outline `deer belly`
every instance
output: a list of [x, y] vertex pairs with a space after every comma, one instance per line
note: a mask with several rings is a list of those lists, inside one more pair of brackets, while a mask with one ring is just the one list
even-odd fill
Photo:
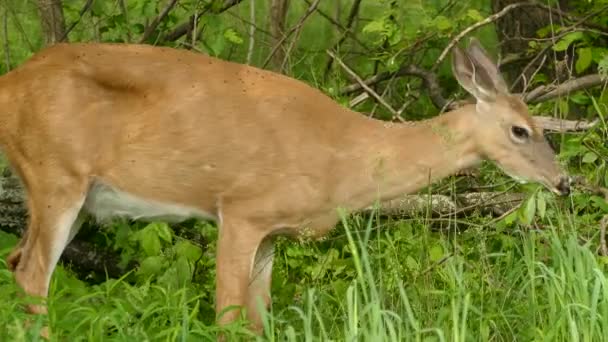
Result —
[[191, 218], [207, 219], [217, 221], [217, 215], [203, 211], [198, 208], [189, 207], [174, 203], [170, 203], [143, 198], [137, 196], [102, 183], [96, 182], [91, 187], [87, 195], [84, 205], [84, 209], [101, 221], [109, 220], [114, 217], [126, 217], [138, 220], [152, 221], [157, 220], [171, 222], [179, 222]]

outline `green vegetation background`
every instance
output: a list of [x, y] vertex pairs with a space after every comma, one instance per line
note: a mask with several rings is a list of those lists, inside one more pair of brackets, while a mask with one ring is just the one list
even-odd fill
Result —
[[[266, 340], [313, 341], [319, 340], [350, 341], [500, 341], [527, 340], [608, 341], [608, 258], [599, 255], [599, 221], [608, 211], [608, 204], [602, 197], [580, 192], [561, 200], [535, 185], [516, 185], [490, 164], [483, 164], [480, 179], [492, 191], [521, 191], [527, 195], [522, 206], [505, 217], [495, 218], [479, 213], [463, 218], [425, 216], [403, 219], [357, 216], [345, 219], [326, 240], [307, 244], [280, 239], [275, 257], [272, 312], [266, 317]], [[95, 275], [78, 279], [67, 265], [59, 266], [52, 281], [49, 318], [54, 340], [86, 341], [195, 341], [213, 339], [219, 328], [213, 324], [216, 226], [207, 222], [187, 222], [177, 227], [160, 222], [150, 223], [117, 221], [100, 231], [85, 227], [79, 236], [121, 253], [124, 263], [135, 258], [141, 266], [118, 280]], [[361, 75], [373, 75], [375, 71], [395, 70], [405, 60], [429, 69], [455, 33], [491, 14], [489, 1], [403, 1], [392, 7], [389, 0], [364, 1], [354, 33], [368, 49], [347, 38], [338, 54]], [[561, 147], [561, 158], [572, 173], [585, 176], [593, 185], [608, 186], [606, 130], [608, 95], [605, 89], [594, 89], [529, 107], [536, 114], [566, 117], [572, 102], [583, 108], [579, 118], [602, 118], [600, 126], [581, 134], [559, 134], [552, 137]], [[121, 14], [117, 1], [95, 1], [90, 11], [79, 19], [85, 0], [63, 1], [67, 24], [81, 20], [70, 34], [70, 41], [122, 42], [141, 35], [146, 23], [163, 9], [164, 1], [127, 0], [128, 18]], [[340, 37], [340, 31], [318, 11], [305, 22], [284, 73], [318, 87], [345, 105], [351, 100], [336, 91], [351, 82], [338, 66], [325, 75], [326, 50]], [[207, 13], [201, 20], [202, 36], [193, 49], [240, 63], [246, 62], [251, 1], [246, 1], [222, 14]], [[44, 45], [35, 1], [3, 0], [0, 4], [11, 56], [1, 49], [0, 74], [20, 64]], [[36, 332], [25, 328], [18, 291], [4, 261], [18, 237], [0, 231], [0, 340], [36, 340]], [[590, 58], [576, 69], [583, 73], [587, 68], [606, 70], [608, 51], [591, 32], [562, 37], [561, 44]], [[262, 66], [271, 49], [267, 33], [269, 16], [268, 1], [256, 1], [255, 11], [257, 27], [252, 65]], [[205, 7], [206, 1], [182, 1], [157, 28], [161, 34], [182, 22], [197, 8]], [[384, 96], [399, 108], [420, 81], [410, 78], [391, 80]], [[416, 120], [438, 115], [423, 88], [404, 114], [405, 119]], [[448, 195], [467, 187], [467, 179], [455, 176], [425, 190]], [[437, 71], [446, 95], [463, 94], [451, 76], [447, 61]], [[497, 40], [493, 24], [472, 32], [496, 55]], [[295, 25], [309, 6], [305, 1], [292, 0], [287, 27]], [[369, 100], [355, 109], [386, 119], [391, 116]], [[607, 1], [570, 1], [588, 12], [606, 5]], [[240, 323], [226, 328], [233, 340], [250, 336]], [[338, 2], [321, 0], [320, 11], [334, 17]], [[198, 241], [182, 239], [174, 231], [187, 228], [203, 237]], [[339, 22], [344, 23], [353, 0], [342, 0]], [[548, 78], [538, 74], [532, 84], [543, 84]], [[188, 47], [182, 43], [164, 43], [179, 48]], [[595, 19], [608, 23], [608, 13]], [[425, 46], [414, 50], [417, 41]]]

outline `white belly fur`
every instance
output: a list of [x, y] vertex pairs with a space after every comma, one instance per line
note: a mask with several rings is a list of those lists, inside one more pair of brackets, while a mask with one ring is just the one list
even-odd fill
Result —
[[101, 221], [109, 220], [113, 217], [127, 217], [138, 220], [144, 220], [148, 221], [159, 220], [170, 222], [179, 222], [191, 218], [209, 219], [217, 221], [219, 216], [205, 212], [197, 208], [188, 207], [171, 203], [165, 203], [141, 198], [99, 182], [95, 182], [91, 187], [84, 203], [84, 209]]

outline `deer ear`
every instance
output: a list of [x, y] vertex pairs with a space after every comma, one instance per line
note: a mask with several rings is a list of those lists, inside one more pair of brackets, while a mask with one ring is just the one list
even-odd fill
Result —
[[505, 94], [509, 93], [507, 85], [500, 73], [496, 64], [482, 46], [478, 39], [472, 37], [467, 51], [473, 63], [477, 66], [480, 73], [484, 73], [487, 78], [489, 78], [489, 82], [493, 84], [494, 89], [498, 92]]
[[469, 54], [457, 46], [455, 46], [453, 50], [452, 61], [452, 69], [453, 73], [460, 85], [478, 100], [478, 102], [492, 102], [496, 96], [496, 90], [491, 78], [485, 70], [480, 66], [476, 64]]

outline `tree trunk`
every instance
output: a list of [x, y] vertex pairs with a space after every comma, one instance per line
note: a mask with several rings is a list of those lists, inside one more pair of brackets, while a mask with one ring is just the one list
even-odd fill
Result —
[[65, 22], [63, 13], [62, 2], [61, 0], [37, 0], [38, 9], [39, 11], [42, 29], [45, 37], [45, 45], [51, 45], [62, 41], [66, 41], [67, 37], [64, 38], [65, 30]]
[[[496, 29], [500, 45], [502, 57], [514, 54], [520, 54], [528, 49], [528, 38], [537, 38], [537, 30], [553, 23], [559, 23], [559, 15], [555, 13], [551, 13], [547, 10], [539, 7], [529, 6], [524, 6], [511, 11], [496, 22]], [[526, 59], [511, 64], [504, 70], [504, 74], [509, 83], [516, 81], [526, 66], [530, 61], [530, 59]], [[498, 12], [507, 6], [514, 3], [527, 2], [527, 0], [492, 0], [492, 9], [494, 13]], [[540, 58], [525, 70], [524, 74], [528, 80], [539, 66], [542, 58]], [[545, 66], [541, 67], [540, 71], [545, 73], [551, 77], [557, 76], [550, 66], [552, 63], [545, 63]], [[568, 0], [559, 0], [556, 6], [563, 11], [568, 11]], [[515, 85], [514, 91], [521, 91], [524, 86], [523, 80], [519, 79]]]
[[[278, 44], [285, 45], [285, 40], [281, 41], [285, 33], [285, 29], [287, 12], [289, 5], [289, 0], [271, 0], [270, 13], [271, 17], [270, 24], [270, 29], [272, 44], [272, 48], [276, 47]], [[276, 71], [282, 72], [281, 67], [286, 54], [283, 46], [278, 46], [276, 53], [272, 56], [271, 63], [271, 67]]]

